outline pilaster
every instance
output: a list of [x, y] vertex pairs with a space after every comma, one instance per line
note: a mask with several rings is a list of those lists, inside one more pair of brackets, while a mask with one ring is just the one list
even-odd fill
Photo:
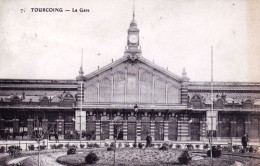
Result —
[[202, 141], [206, 139], [206, 133], [207, 135], [206, 130], [206, 121], [200, 121], [200, 140]]
[[64, 133], [64, 119], [57, 119], [57, 131], [61, 133]]
[[127, 140], [127, 121], [124, 121], [123, 124], [123, 140]]
[[164, 121], [164, 141], [168, 141], [169, 139], [169, 125], [168, 121]]
[[101, 134], [100, 136], [101, 131], [101, 127], [100, 129], [101, 125], [100, 121], [96, 121], [96, 127], [95, 125], [96, 129], [96, 140], [100, 140], [101, 138]]
[[190, 128], [188, 121], [188, 117], [184, 115], [182, 115], [179, 117], [178, 124], [178, 135], [177, 140], [180, 141], [185, 141], [190, 140], [189, 131], [189, 126]]
[[109, 140], [113, 140], [114, 138], [114, 123], [112, 120], [109, 124]]
[[141, 122], [142, 121], [138, 120], [136, 126], [137, 124], [136, 128], [137, 132], [136, 130], [137, 134], [137, 141], [140, 141], [141, 139]]
[[153, 119], [151, 122], [151, 134], [152, 140], [155, 140], [155, 121]]

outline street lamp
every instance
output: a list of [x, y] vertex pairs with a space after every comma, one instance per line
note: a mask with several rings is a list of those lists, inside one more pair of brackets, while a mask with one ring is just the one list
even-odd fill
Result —
[[135, 141], [134, 143], [137, 147], [137, 121], [138, 113], [137, 115], [138, 111], [138, 105], [136, 104], [135, 103], [134, 110], [136, 112], [136, 116], [135, 127]]

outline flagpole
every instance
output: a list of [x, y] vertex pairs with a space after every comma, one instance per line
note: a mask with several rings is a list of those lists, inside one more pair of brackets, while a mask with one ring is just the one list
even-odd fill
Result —
[[211, 166], [213, 166], [213, 158], [212, 154], [213, 138], [213, 105], [214, 101], [213, 96], [214, 98], [213, 93], [213, 46], [211, 46], [211, 102], [212, 100], [211, 105], [211, 144], [210, 142], [211, 150]]
[[[80, 141], [80, 146], [81, 144], [82, 130], [82, 125], [81, 127], [82, 123], [81, 125], [82, 122], [82, 118], [81, 120], [82, 116], [81, 118], [82, 114], [82, 108], [83, 100], [82, 102], [83, 98], [82, 89], [82, 83], [83, 85], [82, 79], [80, 83], [81, 83], [81, 99], [80, 114], [80, 139], [79, 137]], [[83, 59], [83, 47], [82, 49], [82, 55], [81, 62], [81, 66], [82, 68], [82, 64], [83, 62], [82, 63]]]

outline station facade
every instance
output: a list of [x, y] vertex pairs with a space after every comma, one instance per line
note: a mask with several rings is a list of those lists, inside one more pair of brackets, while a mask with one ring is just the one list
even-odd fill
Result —
[[[0, 135], [3, 140], [7, 132], [17, 136], [23, 134], [26, 139], [33, 139], [37, 130], [47, 134], [59, 133], [62, 139], [71, 139], [72, 134], [75, 138], [81, 130], [87, 140], [113, 140], [115, 136], [120, 140], [132, 141], [136, 140], [144, 140], [149, 133], [154, 141], [207, 141], [208, 131], [212, 128], [214, 132], [214, 138], [219, 141], [240, 140], [243, 134], [248, 134], [251, 141], [259, 142], [260, 132], [260, 83], [240, 82], [214, 82], [213, 99], [211, 95], [211, 82], [191, 82], [184, 68], [182, 76], [176, 75], [150, 61], [143, 56], [139, 41], [139, 30], [134, 17], [127, 32], [127, 44], [123, 57], [91, 73], [84, 75], [82, 65], [76, 80], [34, 80], [0, 79]], [[211, 106], [212, 100], [214, 109], [212, 113]]]

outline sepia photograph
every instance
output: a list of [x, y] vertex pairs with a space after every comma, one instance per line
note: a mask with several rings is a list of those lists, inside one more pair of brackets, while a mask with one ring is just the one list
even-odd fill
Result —
[[83, 166], [87, 165], [142, 166], [188, 165], [193, 166], [260, 166], [260, 12], [260, 0], [254, 0], [128, 0], [62, 0], [0, 0], [0, 166]]

